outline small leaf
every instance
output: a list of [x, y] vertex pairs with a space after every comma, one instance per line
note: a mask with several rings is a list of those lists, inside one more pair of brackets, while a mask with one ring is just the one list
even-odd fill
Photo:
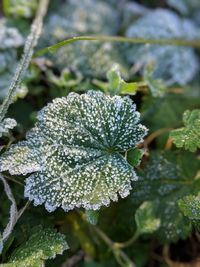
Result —
[[165, 83], [160, 79], [154, 79], [153, 76], [154, 68], [154, 64], [150, 63], [146, 65], [144, 71], [144, 80], [147, 84], [153, 97], [163, 97], [165, 94], [167, 90]]
[[156, 211], [156, 203], [152, 201], [146, 201], [138, 208], [135, 214], [135, 218], [137, 227], [137, 231], [142, 234], [149, 233], [149, 234], [155, 232], [160, 226], [160, 219], [157, 217], [156, 216], [155, 209]]
[[94, 225], [96, 225], [98, 222], [99, 215], [99, 211], [90, 210], [86, 210], [85, 212], [87, 221], [91, 224]]
[[184, 197], [178, 201], [178, 205], [180, 209], [186, 217], [187, 217], [191, 220], [199, 220], [200, 222], [200, 194], [196, 195], [198, 196], [193, 195], [189, 195]]
[[139, 123], [140, 115], [136, 110], [136, 107], [129, 98], [117, 96], [111, 97], [100, 92], [90, 91], [88, 93], [80, 95], [72, 93], [65, 97], [56, 99], [50, 104], [39, 112], [38, 119], [35, 127], [28, 133], [26, 141], [23, 141], [16, 145], [11, 146], [10, 150], [4, 153], [0, 160], [0, 170], [3, 171], [9, 170], [10, 174], [23, 174], [34, 173], [26, 179], [25, 196], [34, 201], [35, 205], [44, 203], [47, 210], [52, 211], [59, 207], [68, 210], [78, 207], [82, 207], [86, 209], [98, 209], [103, 205], [108, 206], [111, 200], [117, 201], [119, 195], [124, 198], [130, 193], [132, 181], [138, 179], [134, 169], [130, 166], [122, 155], [128, 150], [136, 147], [138, 143], [142, 142], [147, 130], [144, 126]]
[[44, 260], [54, 258], [58, 254], [62, 254], [64, 250], [68, 249], [68, 246], [65, 240], [65, 236], [57, 232], [53, 229], [48, 228], [44, 229], [40, 226], [36, 227], [32, 230], [33, 233], [27, 241], [14, 251], [9, 261], [9, 263], [1, 264], [1, 267], [44, 267]]
[[114, 65], [107, 73], [108, 83], [109, 81], [108, 88], [109, 93], [114, 95], [117, 94], [123, 94], [134, 95], [137, 91], [139, 87], [139, 83], [128, 83], [123, 80], [120, 74], [119, 67], [118, 65]]
[[200, 149], [200, 110], [194, 110], [192, 111], [186, 110], [183, 115], [183, 119], [184, 127], [171, 131], [170, 136], [173, 140], [176, 146], [180, 148], [183, 147], [186, 149], [192, 151], [190, 152], [195, 152], [199, 147]]
[[144, 154], [144, 150], [135, 148], [136, 149], [130, 149], [127, 153], [127, 160], [131, 166], [132, 165], [134, 167], [139, 165], [142, 157]]

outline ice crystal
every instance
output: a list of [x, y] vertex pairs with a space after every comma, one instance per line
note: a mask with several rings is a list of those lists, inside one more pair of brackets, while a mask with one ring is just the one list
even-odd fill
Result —
[[195, 152], [199, 147], [200, 149], [200, 110], [194, 110], [192, 111], [186, 110], [183, 115], [183, 119], [184, 127], [171, 131], [170, 137], [174, 140], [173, 141], [177, 147], [184, 147], [192, 152]]
[[25, 196], [34, 201], [35, 205], [45, 203], [46, 210], [51, 211], [61, 206], [64, 210], [69, 210], [75, 207], [83, 207], [87, 209], [97, 209], [104, 205], [109, 205], [110, 200], [117, 201], [118, 194], [122, 197], [126, 197], [131, 189], [131, 181], [136, 180], [137, 177], [133, 169], [126, 161], [121, 153], [135, 146], [142, 141], [147, 131], [145, 127], [139, 123], [140, 114], [136, 111], [136, 107], [128, 97], [123, 98], [118, 96], [110, 97], [100, 92], [90, 91], [82, 96], [75, 93], [70, 93], [66, 99], [65, 97], [56, 99], [39, 112], [37, 125], [27, 135], [27, 140], [12, 146], [10, 150], [3, 155], [0, 161], [0, 171], [8, 170], [12, 174], [20, 174], [34, 173], [26, 179]]
[[[145, 44], [146, 45], [135, 45], [126, 50], [127, 58], [131, 63], [137, 64], [137, 66], [141, 66], [153, 61], [155, 63], [154, 78], [163, 78], [170, 84], [176, 82], [183, 85], [190, 81], [194, 76], [198, 69], [198, 62], [195, 54], [192, 48], [186, 47], [177, 47], [169, 45], [162, 46]], [[174, 13], [168, 10], [158, 9], [151, 12], [139, 19], [127, 29], [126, 35], [129, 37], [135, 37], [155, 39], [198, 39], [199, 35], [199, 31], [191, 21], [179, 17]]]
[[9, 261], [9, 263], [1, 264], [2, 267], [44, 267], [44, 260], [54, 258], [58, 254], [62, 254], [64, 250], [69, 249], [65, 239], [64, 235], [57, 233], [54, 229], [48, 228], [43, 229], [41, 226], [39, 226], [32, 229], [32, 234], [29, 239], [15, 250]]

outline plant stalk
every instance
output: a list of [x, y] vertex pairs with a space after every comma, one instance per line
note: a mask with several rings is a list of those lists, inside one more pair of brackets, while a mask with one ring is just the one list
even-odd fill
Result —
[[119, 42], [137, 44], [144, 44], [165, 45], [186, 46], [187, 46], [195, 48], [200, 48], [200, 40], [193, 40], [173, 39], [152, 39], [138, 38], [134, 38], [119, 36], [100, 36], [96, 35], [98, 36], [79, 36], [67, 39], [57, 43], [53, 45], [42, 49], [35, 53], [34, 57], [40, 56], [48, 52], [54, 53], [55, 51], [61, 47], [77, 41], [92, 41], [111, 42]]
[[37, 44], [39, 38], [41, 34], [43, 23], [43, 19], [47, 11], [49, 0], [41, 0], [39, 4], [37, 12], [34, 20], [32, 24], [30, 33], [25, 43], [24, 50], [21, 60], [18, 65], [16, 69], [15, 73], [8, 90], [8, 93], [3, 102], [0, 108], [0, 122], [3, 120], [11, 103], [13, 102], [13, 99], [27, 69], [31, 60], [34, 50], [34, 48]]

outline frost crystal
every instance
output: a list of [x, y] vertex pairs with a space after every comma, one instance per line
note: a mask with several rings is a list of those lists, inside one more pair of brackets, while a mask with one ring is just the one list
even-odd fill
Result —
[[131, 181], [136, 180], [137, 177], [133, 169], [126, 161], [121, 153], [131, 148], [135, 147], [138, 143], [142, 142], [147, 130], [143, 125], [139, 124], [140, 114], [136, 110], [136, 106], [132, 104], [131, 100], [127, 97], [123, 98], [118, 96], [110, 97], [100, 92], [90, 91], [82, 96], [74, 93], [69, 94], [67, 98], [58, 98], [41, 110], [38, 115], [38, 121], [35, 127], [27, 134], [27, 140], [12, 146], [10, 150], [3, 155], [0, 161], [0, 171], [8, 170], [12, 174], [21, 174], [33, 173], [26, 181], [25, 196], [34, 201], [35, 205], [45, 203], [46, 210], [51, 211], [61, 206], [64, 210], [69, 210], [75, 207], [83, 207], [87, 209], [97, 209], [104, 205], [109, 205], [110, 200], [117, 201], [118, 194], [122, 197], [127, 197], [131, 188]]
[[[160, 45], [152, 45], [147, 44], [143, 45], [134, 45], [129, 48], [126, 53], [127, 59], [132, 63], [134, 62], [137, 66], [141, 66], [153, 61], [156, 63], [154, 72], [155, 78], [163, 78], [170, 84], [176, 82], [183, 85], [190, 81], [196, 73], [198, 69], [198, 61], [192, 48], [186, 47], [177, 47], [169, 45], [162, 46]], [[127, 37], [136, 37], [154, 39], [186, 39], [190, 40], [199, 38], [199, 31], [191, 21], [179, 18], [176, 14], [170, 11], [161, 9], [156, 10], [148, 13], [129, 27], [126, 33]]]

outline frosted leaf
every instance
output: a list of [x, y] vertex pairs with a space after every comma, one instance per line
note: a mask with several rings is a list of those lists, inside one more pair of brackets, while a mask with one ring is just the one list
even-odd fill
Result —
[[[143, 45], [137, 45], [131, 46], [126, 52], [127, 60], [131, 63], [137, 64], [137, 66], [142, 66], [150, 62], [155, 62], [154, 78], [162, 78], [171, 84], [176, 82], [183, 85], [190, 81], [194, 76], [198, 69], [198, 60], [192, 48], [186, 47], [177, 47], [169, 45], [162, 46], [160, 45], [152, 45], [147, 44]], [[174, 13], [168, 10], [158, 9], [151, 12], [139, 19], [127, 29], [126, 36], [130, 37], [134, 37], [156, 39], [185, 39], [190, 40], [199, 38], [200, 33], [197, 27], [190, 21], [179, 17]]]
[[152, 63], [148, 64], [147, 64], [144, 69], [144, 75], [143, 73], [144, 79], [145, 83], [146, 82], [153, 97], [164, 97], [167, 91], [167, 88], [163, 80], [159, 79], [154, 79], [153, 76], [154, 68], [154, 64], [150, 64]]
[[59, 69], [63, 69], [64, 67], [68, 67], [72, 70], [76, 72], [81, 72], [85, 76], [90, 77], [94, 77], [100, 79], [106, 79], [106, 73], [111, 69], [114, 64], [118, 65], [121, 74], [126, 77], [128, 72], [128, 67], [126, 63], [119, 52], [117, 47], [111, 43], [103, 43], [91, 41], [84, 41], [82, 42], [77, 42], [72, 45], [62, 46], [64, 47], [59, 48], [53, 57], [53, 62]]
[[22, 36], [16, 28], [12, 27], [7, 27], [6, 25], [6, 21], [2, 19], [0, 21], [0, 49], [16, 48], [22, 45], [23, 45], [24, 40]]
[[198, 196], [192, 195], [190, 195], [186, 196], [178, 201], [178, 204], [180, 209], [183, 213], [186, 216], [191, 220], [196, 220], [200, 221], [200, 194], [196, 195]]
[[60, 4], [55, 13], [51, 13], [46, 22], [44, 29], [44, 35], [42, 39], [43, 43], [45, 41], [48, 46], [50, 40], [52, 45], [54, 42], [65, 39], [73, 36], [87, 34], [114, 34], [117, 32], [119, 21], [119, 16], [117, 10], [112, 8], [109, 4], [101, 1], [85, 0], [80, 1], [78, 0], [70, 0], [66, 3]]
[[7, 118], [3, 120], [0, 124], [0, 137], [4, 136], [2, 135], [7, 135], [11, 129], [12, 130], [17, 124], [17, 122], [15, 120], [10, 118]]
[[9, 263], [1, 264], [2, 267], [44, 267], [44, 261], [48, 259], [54, 258], [58, 254], [62, 254], [64, 250], [68, 249], [67, 243], [65, 240], [65, 236], [60, 233], [57, 233], [54, 229], [46, 228], [43, 229], [41, 226], [32, 229], [32, 234], [27, 241], [16, 249], [10, 259]]
[[195, 152], [199, 147], [200, 149], [200, 110], [194, 110], [192, 111], [186, 110], [183, 115], [183, 119], [184, 127], [171, 131], [170, 136], [177, 147], [183, 147], [186, 149], [192, 151], [190, 152]]
[[200, 9], [200, 1], [198, 0], [178, 0], [180, 1], [174, 0], [167, 0], [168, 4], [179, 11], [181, 13], [184, 15], [188, 15], [192, 13], [198, 9]]
[[6, 95], [8, 87], [13, 76], [17, 63], [17, 57], [16, 48], [20, 47], [23, 43], [24, 41], [22, 36], [16, 28], [6, 26], [6, 21], [2, 20], [0, 20], [0, 63], [1, 61], [0, 68], [0, 99], [4, 97]]
[[69, 94], [67, 98], [58, 98], [41, 110], [38, 115], [38, 121], [34, 129], [29, 132], [27, 136], [27, 140], [12, 146], [10, 150], [4, 153], [0, 161], [0, 171], [8, 170], [12, 174], [25, 174], [34, 172], [26, 181], [25, 196], [34, 201], [35, 205], [45, 203], [46, 210], [53, 211], [56, 207], [61, 207], [65, 210], [69, 210], [75, 207], [83, 207], [87, 209], [99, 209], [102, 205], [109, 206], [110, 200], [117, 201], [118, 194], [122, 197], [126, 197], [131, 189], [131, 181], [136, 180], [137, 177], [133, 169], [120, 153], [135, 147], [138, 143], [142, 142], [147, 130], [143, 125], [139, 124], [140, 114], [136, 111], [136, 107], [129, 98], [116, 96], [112, 97], [108, 96], [100, 92], [90, 91], [88, 93], [81, 95], [74, 93]]
[[[43, 47], [51, 45], [59, 41], [75, 36], [94, 34], [111, 35], [117, 33], [119, 16], [117, 10], [112, 8], [109, 4], [102, 1], [84, 0], [81, 1], [77, 0], [71, 0], [59, 6], [57, 12], [50, 15], [44, 28], [44, 35], [40, 42], [41, 46]], [[117, 46], [111, 43], [105, 43], [92, 41], [84, 41], [82, 42], [76, 42], [71, 45], [67, 45], [58, 49], [56, 53], [51, 57], [54, 65], [60, 69], [66, 68], [66, 67], [75, 72], [80, 72], [85, 76], [93, 77], [101, 79], [106, 77], [106, 72], [111, 68], [114, 63], [117, 63], [120, 67], [120, 72], [126, 77], [128, 66], [118, 50]]]
[[137, 203], [143, 203], [143, 201], [155, 201], [155, 214], [160, 220], [160, 227], [155, 234], [163, 243], [174, 242], [181, 238], [183, 239], [188, 237], [191, 232], [191, 223], [182, 213], [179, 208], [177, 203], [179, 199], [189, 194], [194, 194], [200, 190], [200, 180], [194, 179], [199, 169], [199, 162], [194, 155], [188, 152], [184, 151], [180, 154], [172, 152], [155, 151], [157, 152], [151, 152], [151, 156], [149, 161], [142, 171], [139, 172], [139, 179], [134, 184], [135, 189], [132, 195], [133, 201]]

